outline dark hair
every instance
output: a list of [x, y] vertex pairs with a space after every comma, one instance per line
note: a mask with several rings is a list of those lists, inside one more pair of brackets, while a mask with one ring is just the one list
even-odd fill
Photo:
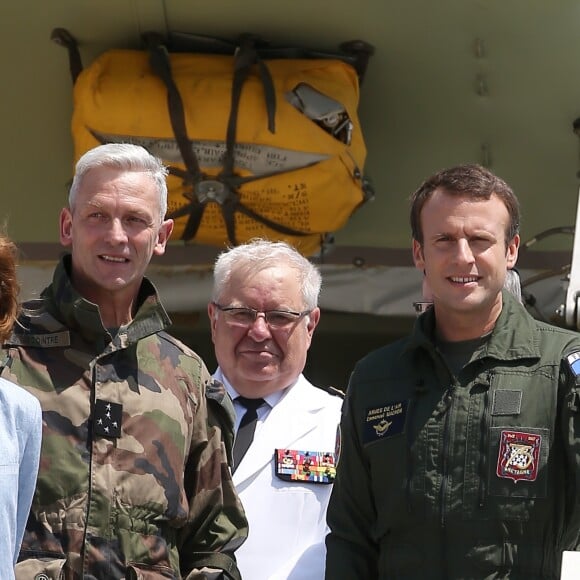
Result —
[[411, 204], [410, 221], [413, 238], [422, 245], [423, 241], [423, 233], [421, 229], [420, 217], [423, 207], [436, 189], [441, 189], [447, 194], [459, 197], [467, 197], [479, 200], [488, 200], [493, 193], [502, 200], [508, 211], [511, 220], [506, 231], [506, 245], [519, 233], [520, 215], [519, 202], [513, 191], [507, 183], [487, 169], [477, 164], [465, 164], [439, 171], [425, 180], [422, 184], [410, 197]]
[[18, 313], [19, 307], [18, 298], [19, 286], [16, 275], [16, 265], [17, 249], [14, 243], [7, 237], [0, 233], [0, 345], [9, 336]]

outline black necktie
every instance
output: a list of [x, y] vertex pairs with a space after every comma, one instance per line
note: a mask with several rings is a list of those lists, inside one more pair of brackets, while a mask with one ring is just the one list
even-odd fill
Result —
[[235, 400], [241, 404], [246, 410], [241, 420], [235, 439], [233, 451], [234, 464], [233, 471], [236, 470], [253, 440], [255, 430], [258, 416], [256, 411], [265, 401], [260, 398], [254, 399], [238, 396]]

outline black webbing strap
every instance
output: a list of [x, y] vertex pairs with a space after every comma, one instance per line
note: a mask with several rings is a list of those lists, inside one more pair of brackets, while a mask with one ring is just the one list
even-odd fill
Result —
[[69, 68], [73, 84], [75, 83], [78, 76], [83, 70], [82, 60], [81, 59], [77, 41], [65, 28], [54, 28], [51, 33], [51, 40], [67, 49], [69, 58]]
[[[194, 185], [193, 191], [185, 196], [191, 200], [187, 204], [175, 210], [167, 216], [171, 219], [176, 219], [185, 216], [189, 216], [181, 236], [181, 239], [185, 241], [193, 239], [198, 232], [206, 205], [205, 203], [201, 203], [197, 198]], [[170, 174], [177, 176], [184, 180], [186, 173], [180, 169], [169, 165], [168, 169]]]
[[[244, 37], [234, 60], [234, 72], [230, 113], [226, 137], [226, 150], [224, 155], [222, 172], [215, 179], [226, 186], [226, 194], [223, 200], [219, 202], [229, 241], [234, 245], [238, 244], [235, 229], [235, 214], [239, 212], [261, 223], [274, 230], [287, 235], [302, 236], [309, 235], [266, 218], [246, 206], [240, 201], [237, 189], [241, 184], [267, 177], [263, 175], [243, 177], [234, 174], [236, 131], [237, 121], [242, 88], [252, 65], [257, 64], [263, 86], [268, 118], [268, 128], [273, 133], [275, 129], [275, 94], [273, 80], [264, 62], [260, 61], [249, 37]], [[207, 201], [200, 202], [197, 196], [196, 188], [207, 176], [202, 173], [187, 132], [182, 98], [171, 74], [171, 66], [166, 48], [154, 34], [145, 37], [150, 53], [150, 62], [152, 70], [165, 84], [168, 94], [168, 107], [171, 125], [187, 171], [169, 166], [169, 172], [173, 175], [181, 178], [185, 186], [192, 188], [188, 203], [167, 216], [174, 219], [188, 215], [188, 219], [181, 237], [182, 240], [189, 240], [195, 237], [199, 229]], [[276, 175], [285, 171], [269, 174]]]
[[192, 184], [203, 177], [199, 164], [192, 147], [192, 143], [188, 137], [187, 133], [183, 103], [181, 96], [172, 76], [171, 65], [168, 56], [167, 49], [162, 45], [158, 45], [150, 47], [150, 64], [153, 71], [165, 84], [167, 91], [168, 110], [173, 131], [183, 160], [189, 174], [185, 180]]
[[[231, 193], [222, 204], [222, 212], [229, 241], [237, 245], [235, 230], [235, 213], [239, 212], [255, 220], [280, 233], [299, 236], [308, 234], [293, 229], [273, 221], [259, 214], [243, 204], [240, 200], [237, 189], [241, 184], [266, 177], [262, 175], [243, 179], [234, 174], [236, 134], [240, 100], [243, 87], [253, 65], [257, 66], [264, 93], [268, 124], [268, 129], [271, 133], [275, 133], [276, 96], [273, 82], [269, 69], [257, 53], [255, 46], [255, 38], [249, 35], [245, 35], [240, 38], [239, 46], [234, 57], [234, 67], [230, 113], [226, 136], [226, 149], [223, 160], [223, 168], [218, 178], [227, 185]], [[281, 173], [277, 172], [272, 175]]]
[[[374, 46], [362, 40], [352, 40], [341, 43], [338, 51], [321, 50], [297, 46], [283, 46], [273, 45], [269, 42], [259, 37], [254, 37], [257, 52], [261, 59], [265, 60], [274, 59], [329, 59], [340, 60], [353, 67], [357, 73], [361, 85], [365, 74], [369, 60], [374, 53]], [[206, 54], [216, 54], [229, 55], [234, 54], [236, 48], [239, 44], [239, 40], [235, 42], [229, 39], [220, 38], [198, 34], [170, 31], [168, 35], [168, 46], [172, 52], [198, 52]]]
[[[243, 204], [237, 197], [236, 200], [228, 200], [222, 207], [222, 212], [228, 212], [228, 215], [231, 215], [231, 220], [233, 223], [233, 217], [236, 211], [245, 215], [265, 225], [273, 230], [287, 235], [298, 236], [303, 236], [310, 235], [309, 233], [300, 231], [271, 220], [260, 214]], [[230, 235], [230, 231], [228, 227], [228, 222], [226, 219], [226, 227], [228, 231], [228, 237], [234, 244], [235, 242]], [[232, 232], [235, 239], [235, 234], [232, 230]]]
[[[181, 96], [173, 78], [171, 70], [171, 65], [166, 47], [153, 34], [145, 37], [149, 49], [150, 59], [150, 65], [153, 71], [165, 84], [167, 92], [168, 111], [172, 128], [181, 156], [186, 167], [186, 172], [179, 172], [183, 182], [184, 187], [191, 187], [190, 202], [187, 206], [188, 219], [181, 237], [184, 240], [192, 239], [199, 229], [205, 208], [205, 204], [200, 204], [195, 195], [195, 187], [204, 177], [187, 132], [183, 102]], [[186, 213], [178, 215], [174, 212], [167, 217], [173, 218], [180, 217]], [[176, 176], [176, 171], [169, 171]]]
[[[268, 177], [280, 175], [283, 171], [255, 176], [233, 176], [227, 179], [230, 188], [227, 197], [220, 205], [229, 241], [236, 246], [237, 240], [235, 234], [234, 219], [236, 211], [249, 217], [280, 233], [296, 236], [311, 235], [307, 232], [299, 231], [274, 221], [256, 212], [241, 202], [237, 190], [240, 185]], [[200, 203], [196, 196], [192, 201], [171, 213], [170, 218], [176, 219], [190, 214], [190, 218], [182, 235], [182, 239], [187, 240], [193, 238], [200, 224], [205, 205]], [[182, 169], [170, 166], [169, 173], [183, 179], [185, 173]], [[196, 228], [190, 232], [189, 227]]]
[[177, 219], [184, 216], [188, 216], [188, 218], [180, 239], [187, 241], [193, 239], [198, 232], [206, 205], [201, 203], [194, 199], [194, 200], [172, 212], [167, 216], [171, 219]]
[[241, 38], [239, 47], [234, 56], [234, 69], [232, 87], [231, 104], [226, 136], [226, 148], [221, 175], [228, 177], [234, 175], [234, 165], [236, 134], [239, 106], [243, 86], [253, 65], [257, 66], [263, 88], [268, 121], [268, 129], [271, 133], [275, 133], [276, 98], [273, 81], [269, 70], [266, 65], [259, 57], [254, 45], [252, 37], [246, 35]]

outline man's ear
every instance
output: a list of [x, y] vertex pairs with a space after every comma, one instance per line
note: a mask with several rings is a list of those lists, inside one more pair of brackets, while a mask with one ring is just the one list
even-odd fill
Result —
[[517, 233], [508, 245], [506, 253], [507, 267], [508, 269], [512, 269], [515, 265], [517, 261], [519, 251], [520, 241], [520, 237]]
[[174, 222], [171, 218], [163, 221], [161, 225], [158, 234], [158, 238], [154, 250], [154, 254], [159, 256], [164, 254], [165, 252], [166, 245], [170, 237], [174, 226]]
[[59, 227], [60, 243], [66, 247], [72, 245], [72, 215], [70, 209], [64, 207], [61, 211], [59, 219]]
[[308, 322], [307, 327], [309, 335], [312, 336], [317, 325], [320, 319], [320, 308], [318, 307], [311, 311], [311, 312], [308, 316]]
[[307, 348], [310, 348], [311, 343], [312, 339], [315, 329], [318, 324], [320, 317], [321, 312], [319, 307], [315, 307], [308, 316], [307, 329], [307, 336], [308, 334], [307, 343]]
[[215, 344], [214, 334], [215, 336], [215, 329], [217, 321], [217, 308], [213, 302], [209, 302], [207, 311], [210, 322], [212, 340]]
[[417, 240], [413, 240], [412, 250], [415, 267], [424, 272], [425, 268], [425, 263], [423, 251], [421, 244]]

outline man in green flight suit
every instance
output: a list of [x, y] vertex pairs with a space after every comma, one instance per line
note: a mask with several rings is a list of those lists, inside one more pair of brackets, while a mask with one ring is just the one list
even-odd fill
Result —
[[38, 299], [27, 303], [0, 360], [1, 375], [23, 386], [40, 400], [43, 414], [43, 442], [36, 490], [15, 573], [17, 579], [135, 579], [240, 580], [233, 552], [247, 537], [247, 522], [231, 478], [227, 460], [233, 437], [233, 406], [222, 384], [212, 382], [203, 361], [191, 350], [164, 331], [170, 322], [153, 286], [143, 275], [153, 255], [163, 254], [174, 223], [165, 217], [167, 202], [166, 169], [141, 146], [111, 143], [88, 151], [78, 161], [67, 208], [60, 215], [60, 241], [72, 251], [57, 264], [52, 283]]
[[519, 245], [519, 203], [508, 184], [479, 165], [464, 165], [444, 170], [427, 179], [412, 196], [411, 218], [414, 263], [425, 275], [435, 304], [417, 319], [411, 336], [371, 353], [357, 363], [350, 382], [341, 420], [341, 445], [337, 477], [328, 507], [326, 580], [461, 579], [558, 579], [563, 550], [576, 550], [580, 534], [580, 335], [534, 320], [510, 293], [502, 288], [507, 270], [515, 267]]

